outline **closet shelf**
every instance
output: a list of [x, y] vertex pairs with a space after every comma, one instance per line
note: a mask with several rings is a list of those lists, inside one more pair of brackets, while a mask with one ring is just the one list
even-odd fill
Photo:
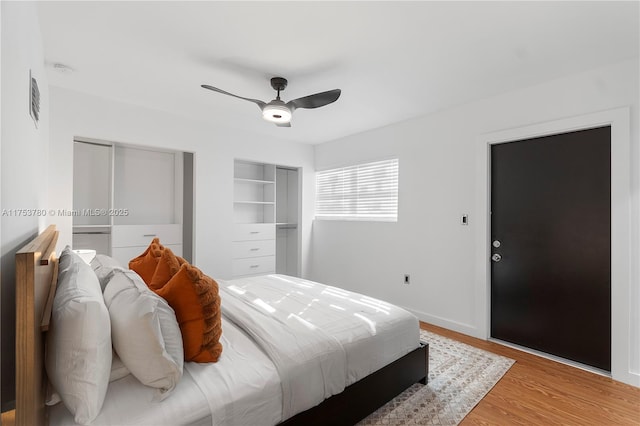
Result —
[[272, 184], [276, 183], [274, 181], [266, 180], [249, 179], [245, 178], [234, 178], [234, 181], [238, 183], [244, 183], [260, 185], [265, 185]]
[[235, 204], [241, 204], [260, 205], [272, 205], [276, 204], [274, 202], [262, 201], [234, 201]]

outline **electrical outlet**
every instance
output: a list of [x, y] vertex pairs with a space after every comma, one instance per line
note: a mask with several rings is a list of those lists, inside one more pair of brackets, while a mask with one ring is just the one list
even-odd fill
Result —
[[404, 277], [404, 284], [409, 285], [410, 283], [410, 276], [409, 274], [405, 274]]

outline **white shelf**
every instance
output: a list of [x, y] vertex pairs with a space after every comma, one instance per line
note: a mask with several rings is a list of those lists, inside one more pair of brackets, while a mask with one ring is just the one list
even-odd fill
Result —
[[275, 178], [275, 165], [236, 160], [234, 163], [234, 223], [268, 223], [273, 224], [275, 221], [275, 189], [276, 185]]
[[265, 185], [272, 184], [276, 183], [274, 181], [264, 180], [251, 179], [243, 178], [234, 178], [235, 183], [243, 183], [261, 185]]
[[263, 205], [272, 205], [276, 204], [274, 202], [264, 201], [234, 201], [235, 204], [244, 204]]
[[73, 230], [77, 229], [94, 228], [111, 228], [111, 225], [105, 224], [107, 225], [102, 225], [98, 224], [94, 225], [86, 224], [82, 224], [80, 225], [73, 225]]
[[235, 220], [234, 225], [254, 225], [258, 224], [260, 225], [264, 224], [271, 225], [275, 225], [275, 223], [273, 222], [264, 222], [246, 221], [236, 221]]
[[240, 160], [235, 160], [234, 165], [234, 178], [237, 182], [244, 181], [242, 182], [263, 183], [275, 183], [275, 166], [270, 164], [258, 163]]

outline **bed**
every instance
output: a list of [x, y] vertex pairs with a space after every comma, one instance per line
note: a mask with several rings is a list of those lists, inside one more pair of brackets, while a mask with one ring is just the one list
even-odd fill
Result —
[[[222, 305], [222, 356], [217, 363], [185, 363], [184, 374], [170, 396], [161, 401], [154, 400], [152, 391], [130, 375], [110, 383], [101, 413], [91, 425], [139, 424], [168, 425], [180, 424], [197, 425], [258, 424], [263, 425], [354, 424], [416, 382], [426, 383], [428, 372], [428, 346], [419, 342], [418, 322], [412, 315], [399, 308], [372, 298], [306, 280], [280, 275], [272, 275], [219, 282]], [[66, 425], [75, 423], [62, 403], [46, 408], [47, 380], [44, 368], [45, 344], [58, 272], [55, 250], [58, 232], [52, 225], [16, 254], [16, 281], [17, 325], [16, 352], [17, 366], [16, 425]], [[324, 369], [343, 382], [334, 389], [325, 389], [326, 398], [306, 391], [318, 373], [307, 368], [299, 374], [283, 373], [270, 348], [290, 333], [296, 341], [304, 338], [281, 327], [283, 321], [293, 322], [292, 330], [313, 329], [309, 335], [326, 334], [344, 354], [337, 362], [331, 357]], [[272, 325], [262, 315], [261, 310], [277, 311], [272, 315], [280, 315]], [[333, 381], [325, 381], [325, 387], [331, 388]], [[262, 335], [271, 332], [284, 335]]]

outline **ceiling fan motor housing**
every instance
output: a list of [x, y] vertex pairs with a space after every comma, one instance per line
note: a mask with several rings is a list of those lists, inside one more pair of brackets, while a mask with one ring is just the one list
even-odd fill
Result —
[[287, 87], [287, 83], [288, 83], [287, 79], [280, 77], [274, 77], [270, 80], [272, 88], [277, 91], [281, 91], [285, 89]]

